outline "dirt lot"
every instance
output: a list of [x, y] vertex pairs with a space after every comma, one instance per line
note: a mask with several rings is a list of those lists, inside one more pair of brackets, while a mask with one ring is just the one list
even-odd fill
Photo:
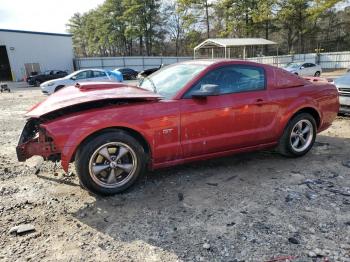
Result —
[[[284, 261], [288, 258], [292, 261], [350, 261], [350, 163], [345, 162], [350, 160], [350, 118], [338, 118], [330, 129], [319, 135], [314, 148], [307, 156], [297, 159], [284, 158], [273, 152], [260, 152], [228, 157], [149, 173], [146, 178], [126, 194], [105, 198], [92, 195], [80, 188], [76, 175], [67, 176], [59, 167], [55, 171], [53, 163], [44, 163], [39, 174], [35, 175], [36, 158], [25, 163], [18, 163], [15, 154], [16, 143], [25, 121], [22, 116], [30, 106], [44, 98], [37, 89], [20, 88], [9, 94], [0, 94], [0, 261], [178, 261]], [[35, 232], [18, 235], [8, 233], [13, 226], [29, 223], [35, 227]]]

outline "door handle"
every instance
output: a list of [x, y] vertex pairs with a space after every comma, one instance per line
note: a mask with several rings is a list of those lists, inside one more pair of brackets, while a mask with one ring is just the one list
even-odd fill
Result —
[[256, 100], [255, 104], [259, 106], [261, 106], [266, 103], [263, 99], [260, 98]]

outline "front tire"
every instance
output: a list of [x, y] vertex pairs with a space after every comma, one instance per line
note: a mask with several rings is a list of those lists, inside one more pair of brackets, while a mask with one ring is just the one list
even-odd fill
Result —
[[123, 192], [133, 185], [137, 180], [145, 171], [147, 157], [144, 149], [138, 141], [127, 133], [121, 130], [116, 130], [103, 133], [89, 140], [81, 145], [78, 150], [75, 159], [75, 166], [81, 183], [85, 188], [94, 193], [104, 195], [112, 195]]
[[286, 127], [282, 136], [279, 141], [278, 150], [282, 155], [289, 157], [299, 157], [305, 155], [312, 147], [314, 143], [316, 138], [317, 128], [316, 122], [312, 115], [306, 113], [302, 113], [297, 115], [291, 119]]

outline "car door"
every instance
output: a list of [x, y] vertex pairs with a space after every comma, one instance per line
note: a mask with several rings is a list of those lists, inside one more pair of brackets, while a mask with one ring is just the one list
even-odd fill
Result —
[[52, 79], [56, 79], [57, 77], [56, 78], [57, 74], [57, 71], [55, 70], [51, 70], [53, 71], [50, 71], [49, 79], [51, 80]]
[[307, 76], [309, 74], [308, 69], [309, 71], [308, 64], [309, 63], [303, 63], [300, 68], [299, 75], [302, 76]]
[[43, 79], [40, 81], [44, 82], [50, 80], [51, 80], [51, 75], [52, 71], [45, 71], [41, 78]]
[[110, 79], [107, 75], [106, 72], [103, 71], [93, 70], [92, 75], [92, 77], [91, 81], [110, 81]]
[[[263, 120], [266, 105], [268, 104], [268, 96], [266, 90], [265, 72], [263, 68], [243, 65], [232, 65], [219, 68], [210, 72], [191, 88], [181, 101], [180, 110], [181, 133], [180, 137], [184, 157], [188, 157], [205, 154], [240, 148], [261, 143], [266, 139], [259, 132], [265, 124]], [[220, 91], [219, 95], [213, 96], [209, 96], [204, 99], [192, 98], [192, 93], [208, 84], [217, 85]]]
[[308, 75], [310, 76], [314, 76], [317, 70], [317, 69], [316, 65], [312, 63], [308, 63]]
[[79, 83], [84, 82], [91, 81], [92, 77], [92, 70], [86, 70], [82, 71], [78, 73], [74, 76], [74, 80], [72, 80], [76, 83]]

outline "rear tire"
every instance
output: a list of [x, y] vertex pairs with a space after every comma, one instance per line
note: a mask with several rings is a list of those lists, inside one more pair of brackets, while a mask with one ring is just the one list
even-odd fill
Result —
[[281, 154], [288, 157], [299, 157], [305, 155], [312, 147], [315, 141], [317, 128], [316, 122], [312, 115], [306, 113], [302, 113], [295, 116], [289, 121], [279, 142], [277, 149], [279, 152]]
[[320, 77], [321, 73], [322, 72], [317, 71], [314, 76], [316, 77]]
[[145, 173], [147, 156], [141, 144], [133, 137], [126, 132], [119, 130], [106, 132], [94, 137], [81, 145], [76, 154], [75, 161], [75, 165], [78, 176], [83, 187], [94, 193], [102, 195], [112, 195], [123, 192], [129, 188]]
[[39, 87], [41, 83], [40, 81], [36, 80], [34, 84], [35, 87]]

